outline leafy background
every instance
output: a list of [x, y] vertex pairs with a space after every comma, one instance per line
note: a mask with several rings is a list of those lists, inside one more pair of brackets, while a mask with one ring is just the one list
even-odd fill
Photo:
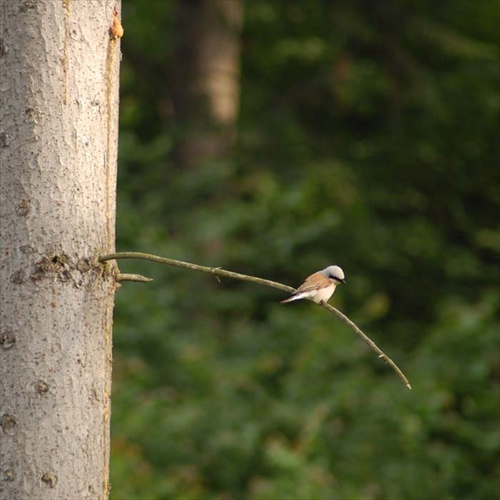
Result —
[[359, 324], [407, 373], [414, 389], [408, 392], [393, 373], [341, 321], [308, 303], [277, 304], [285, 295], [275, 290], [178, 269], [139, 262], [120, 262], [122, 272], [139, 272], [155, 278], [153, 284], [125, 284], [118, 293], [115, 317], [111, 482], [111, 499], [354, 499], [496, 499], [500, 494], [499, 215], [500, 211], [499, 126], [499, 3], [495, 0], [351, 0], [252, 0], [245, 3], [238, 144], [233, 155], [192, 170], [175, 169], [170, 160], [176, 131], [171, 116], [173, 61], [174, 1], [124, 0], [118, 227], [118, 249], [143, 251], [259, 276], [297, 286], [306, 275], [334, 262], [343, 266], [348, 284], [338, 289], [331, 302]]

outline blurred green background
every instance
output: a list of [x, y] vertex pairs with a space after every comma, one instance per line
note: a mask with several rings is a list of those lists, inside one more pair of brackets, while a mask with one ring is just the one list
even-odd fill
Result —
[[[499, 4], [497, 0], [248, 0], [240, 4], [241, 23], [233, 23], [228, 37], [217, 39], [220, 20], [207, 14], [218, 0], [123, 0], [121, 130], [118, 186], [118, 251], [136, 250], [219, 267], [298, 286], [306, 275], [331, 264], [341, 264], [347, 279], [330, 301], [352, 319], [404, 369], [414, 388], [409, 392], [388, 367], [341, 321], [310, 303], [278, 304], [286, 295], [274, 289], [223, 279], [220, 283], [209, 275], [145, 262], [120, 261], [121, 272], [142, 273], [155, 279], [152, 284], [124, 283], [117, 296], [114, 333], [111, 499], [230, 499], [272, 500], [441, 499], [494, 500], [500, 497], [499, 132]], [[200, 37], [205, 46], [220, 48], [231, 45], [239, 73], [230, 75], [240, 95], [238, 113], [222, 126], [207, 115], [203, 100], [192, 102], [197, 90], [189, 56]], [[190, 163], [179, 159], [179, 145], [201, 136], [209, 142], [222, 138], [223, 148]], [[220, 41], [212, 46], [203, 42], [204, 35]]]

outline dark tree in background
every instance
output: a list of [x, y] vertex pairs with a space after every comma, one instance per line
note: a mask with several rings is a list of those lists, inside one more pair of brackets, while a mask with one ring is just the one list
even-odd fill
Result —
[[193, 167], [203, 163], [224, 159], [232, 152], [235, 143], [240, 89], [240, 50], [243, 7], [242, 0], [181, 0], [176, 3], [176, 11], [174, 19], [174, 50], [173, 54], [172, 89], [174, 120], [176, 124], [174, 164], [183, 167]]
[[[345, 326], [308, 303], [280, 306], [281, 293], [249, 284], [222, 282], [180, 270], [124, 263], [121, 267], [155, 277], [153, 285], [124, 285], [117, 297], [112, 462], [112, 494], [116, 498], [380, 499], [469, 498], [489, 500], [499, 495], [499, 245], [499, 20], [498, 3], [487, 1], [253, 0], [245, 3], [241, 42], [240, 105], [237, 125], [221, 124], [206, 112], [212, 99], [194, 59], [180, 57], [183, 40], [208, 38], [203, 50], [218, 48], [237, 66], [238, 28], [238, 22], [218, 25], [204, 9], [222, 8], [218, 2], [151, 2], [127, 0], [124, 6], [125, 25], [117, 248], [141, 250], [238, 271], [296, 285], [309, 273], [335, 262], [345, 269], [348, 284], [337, 291], [331, 302], [353, 318], [408, 374], [414, 390], [410, 392]], [[225, 127], [237, 136], [235, 148], [216, 149]], [[189, 161], [178, 160], [183, 140]], [[179, 82], [188, 100], [181, 106]], [[220, 33], [201, 33], [208, 25]]]

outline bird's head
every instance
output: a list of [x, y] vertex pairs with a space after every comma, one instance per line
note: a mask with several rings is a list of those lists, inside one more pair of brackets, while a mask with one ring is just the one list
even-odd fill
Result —
[[321, 271], [320, 270], [320, 274], [332, 280], [337, 284], [341, 283], [346, 284], [344, 272], [343, 271], [340, 267], [336, 265], [332, 265]]

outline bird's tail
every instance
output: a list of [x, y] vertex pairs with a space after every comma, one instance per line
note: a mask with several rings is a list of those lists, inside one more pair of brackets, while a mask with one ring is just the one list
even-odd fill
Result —
[[298, 293], [300, 294], [293, 294], [288, 298], [279, 302], [282, 304], [283, 304], [304, 298], [304, 294], [302, 293]]

